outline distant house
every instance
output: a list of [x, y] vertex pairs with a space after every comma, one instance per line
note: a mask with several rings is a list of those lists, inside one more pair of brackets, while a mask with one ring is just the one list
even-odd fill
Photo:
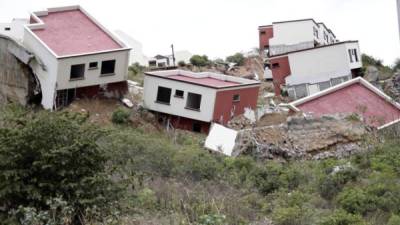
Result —
[[150, 68], [165, 68], [178, 66], [178, 63], [181, 62], [181, 61], [186, 63], [186, 64], [190, 63], [190, 59], [192, 56], [192, 54], [190, 52], [186, 51], [176, 51], [174, 54], [175, 59], [175, 63], [174, 65], [174, 60], [172, 55], [156, 55], [155, 57], [151, 58], [150, 58], [148, 63]]
[[321, 116], [329, 114], [346, 113], [356, 113], [363, 117], [367, 124], [381, 129], [394, 124], [400, 122], [400, 105], [388, 96], [367, 81], [360, 77], [359, 77], [327, 89], [323, 91], [295, 101], [289, 104], [290, 109], [295, 112], [301, 111], [316, 116]]
[[49, 109], [55, 109], [67, 105], [77, 97], [90, 97], [95, 96], [102, 92], [106, 92], [116, 96], [121, 95], [128, 90], [126, 83], [130, 49], [126, 44], [119, 40], [116, 36], [106, 29], [80, 6], [67, 6], [69, 7], [50, 8], [44, 11], [39, 11], [31, 13], [29, 24], [25, 26], [24, 30], [23, 44], [30, 52], [34, 54], [37, 61], [31, 66], [33, 72], [37, 77], [39, 81], [42, 94], [42, 98], [41, 102], [44, 108]]
[[245, 108], [256, 109], [258, 94], [260, 83], [256, 81], [235, 77], [219, 74], [206, 72], [202, 73], [196, 73], [180, 70], [168, 70], [166, 71], [149, 72], [145, 74], [144, 83], [144, 106], [148, 109], [155, 112], [169, 124], [175, 128], [195, 131], [200, 132], [208, 132], [211, 122], [215, 122], [221, 124], [226, 124], [234, 117], [244, 113]]
[[318, 23], [312, 19], [306, 19], [302, 20], [296, 20], [279, 22], [275, 22], [271, 25], [259, 27], [260, 50], [264, 51], [265, 61], [265, 73], [266, 79], [272, 79], [274, 84], [275, 94], [280, 95], [284, 90], [292, 98], [296, 99], [304, 97], [338, 84], [350, 79], [361, 75], [361, 55], [358, 41], [349, 41], [339, 42], [334, 33], [323, 23]]

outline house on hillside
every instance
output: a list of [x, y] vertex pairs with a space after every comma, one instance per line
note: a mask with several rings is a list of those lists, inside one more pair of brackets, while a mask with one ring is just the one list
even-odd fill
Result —
[[358, 41], [348, 41], [340, 42], [332, 31], [323, 23], [318, 23], [312, 19], [299, 20], [276, 22], [271, 25], [259, 27], [260, 50], [264, 51], [265, 63], [265, 74], [270, 75], [265, 78], [273, 80], [276, 95], [281, 95], [283, 90], [293, 99], [302, 98], [358, 76], [362, 74], [361, 67], [362, 69], [361, 55]]
[[77, 97], [92, 97], [104, 93], [116, 97], [123, 94], [127, 91], [127, 71], [129, 60], [130, 48], [89, 14], [81, 6], [67, 6], [69, 7], [50, 8], [46, 10], [31, 13], [29, 23], [24, 26], [23, 46], [33, 54], [37, 60], [30, 65], [40, 84], [42, 97], [41, 103], [45, 109], [55, 109], [67, 105]]
[[367, 81], [360, 77], [358, 77], [322, 91], [288, 104], [289, 108], [294, 112], [298, 112], [300, 111], [317, 116], [321, 116], [329, 114], [346, 113], [356, 113], [363, 117], [367, 124], [377, 128], [382, 129], [400, 122], [400, 104], [396, 102], [391, 98]]
[[188, 51], [183, 50], [185, 51], [177, 51], [174, 53], [174, 57], [171, 55], [157, 55], [151, 59], [150, 58], [148, 63], [150, 68], [154, 69], [161, 68], [159, 69], [166, 68], [172, 68], [178, 66], [178, 62], [183, 62], [187, 64], [190, 63], [190, 59], [193, 55]]
[[157, 113], [161, 119], [168, 124], [175, 128], [207, 133], [209, 130], [211, 122], [214, 122], [225, 125], [234, 117], [243, 114], [246, 108], [252, 109], [256, 109], [260, 82], [231, 76], [207, 72], [197, 73], [180, 70], [169, 70], [145, 73], [144, 84], [144, 107]]

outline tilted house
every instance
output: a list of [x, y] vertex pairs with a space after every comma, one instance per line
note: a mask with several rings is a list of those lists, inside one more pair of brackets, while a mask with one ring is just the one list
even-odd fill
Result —
[[175, 128], [190, 130], [200, 132], [208, 132], [211, 122], [215, 122], [223, 125], [228, 123], [233, 117], [243, 114], [246, 108], [252, 109], [256, 109], [260, 82], [231, 76], [207, 72], [197, 73], [180, 70], [170, 70], [164, 71], [149, 72], [145, 74], [144, 83], [144, 104], [146, 108], [157, 113]]
[[123, 94], [127, 89], [126, 82], [130, 48], [115, 36], [90, 15], [81, 6], [67, 6], [69, 7], [52, 8], [42, 11], [33, 12], [30, 17], [30, 22], [24, 29], [23, 45], [36, 56], [37, 62], [32, 67], [33, 73], [36, 75], [40, 83], [42, 94], [42, 104], [45, 109], [54, 109], [69, 104], [75, 97], [91, 97], [103, 92], [108, 92], [117, 95]]
[[291, 110], [295, 112], [301, 111], [316, 116], [321, 116], [329, 114], [346, 113], [354, 113], [362, 116], [366, 123], [379, 129], [382, 129], [400, 122], [400, 104], [396, 102], [391, 98], [367, 81], [360, 77], [358, 77], [320, 92], [293, 102], [288, 105]]
[[260, 49], [265, 52], [266, 62], [266, 78], [273, 80], [276, 95], [280, 95], [284, 89], [290, 97], [294, 99], [302, 98], [361, 75], [362, 61], [358, 41], [349, 41], [339, 42], [333, 32], [323, 23], [318, 23], [311, 19], [299, 20], [276, 22], [271, 25], [259, 27]]

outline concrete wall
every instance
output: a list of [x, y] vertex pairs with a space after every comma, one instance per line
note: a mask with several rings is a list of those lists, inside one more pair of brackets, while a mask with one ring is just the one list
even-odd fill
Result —
[[55, 101], [57, 76], [58, 67], [58, 63], [53, 53], [40, 42], [28, 28], [25, 28], [24, 38], [23, 43], [25, 47], [35, 55], [36, 59], [31, 64], [32, 69], [35, 74], [39, 80], [42, 92], [42, 100], [41, 105], [46, 109], [53, 109], [54, 101]]
[[[356, 66], [361, 66], [359, 62], [351, 67], [348, 53], [347, 44], [342, 44], [338, 45], [334, 45], [327, 47], [318, 48], [311, 50], [298, 52], [289, 54], [289, 59], [292, 75], [286, 78], [286, 85], [296, 85], [305, 83], [309, 83], [311, 84], [329, 80], [333, 78], [345, 76], [351, 74], [351, 69]], [[357, 46], [352, 44], [349, 46]]]
[[[125, 51], [112, 52], [99, 54], [79, 56], [78, 57], [62, 58], [58, 60], [57, 73], [53, 75], [57, 76], [57, 90], [69, 89], [102, 84], [118, 82], [122, 81], [127, 80], [128, 67], [129, 59], [129, 51], [125, 50]], [[75, 80], [70, 80], [71, 66], [77, 64], [85, 64], [85, 74], [83, 79]], [[101, 75], [101, 69], [102, 61], [106, 60], [116, 60], [115, 71], [114, 75], [110, 75], [104, 76]], [[98, 63], [98, 69], [89, 69], [89, 63], [96, 62]]]
[[269, 42], [270, 46], [277, 45], [291, 45], [306, 42], [311, 42], [315, 40], [313, 32], [313, 27], [319, 28], [312, 20], [308, 20], [304, 21], [292, 22], [285, 23], [281, 23], [273, 24], [273, 28], [274, 36]]
[[[24, 25], [28, 23], [29, 22], [28, 19], [14, 19], [12, 22], [8, 23], [0, 23], [0, 35], [4, 35], [10, 37], [15, 40], [19, 42], [22, 42], [24, 33]], [[11, 29], [9, 30], [5, 29], [7, 28]]]
[[33, 83], [34, 77], [30, 70], [28, 66], [19, 61], [15, 56], [9, 53], [9, 48], [20, 48], [14, 41], [0, 35], [0, 104], [8, 102], [16, 102], [21, 104], [26, 105], [29, 99], [32, 95], [33, 89]]
[[[205, 87], [181, 82], [146, 75], [144, 79], [144, 105], [147, 109], [159, 112], [175, 115], [206, 122], [210, 122], [213, 120], [213, 116], [216, 94], [216, 90], [212, 88]], [[194, 93], [202, 95], [200, 111], [185, 109], [188, 92]], [[156, 102], [158, 89], [159, 86], [170, 88], [172, 89], [171, 96], [171, 100], [170, 105], [161, 104]], [[175, 91], [176, 89], [184, 91], [184, 98], [178, 98], [174, 97]]]

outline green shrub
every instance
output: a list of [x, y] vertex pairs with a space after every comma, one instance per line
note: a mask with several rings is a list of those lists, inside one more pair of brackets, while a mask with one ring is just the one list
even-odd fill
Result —
[[282, 187], [287, 187], [287, 185], [283, 179], [282, 178], [283, 170], [282, 166], [277, 163], [271, 162], [269, 162], [265, 167], [257, 169], [253, 174], [251, 174], [255, 187], [259, 190], [259, 192], [265, 195], [267, 195], [277, 190]]
[[199, 225], [225, 225], [226, 223], [226, 217], [224, 215], [214, 214], [212, 215], [204, 215], [200, 217], [199, 221]]
[[320, 225], [366, 225], [366, 223], [365, 223], [360, 215], [356, 215], [348, 213], [343, 210], [339, 210], [337, 211], [336, 211], [331, 215], [323, 219], [323, 220]]
[[228, 56], [226, 59], [227, 62], [236, 63], [237, 66], [242, 66], [244, 63], [245, 62], [245, 58], [242, 53], [237, 53], [231, 56]]
[[387, 225], [399, 225], [400, 223], [400, 216], [393, 214], [389, 219], [387, 223]]
[[9, 212], [20, 207], [32, 207], [39, 211], [48, 210], [48, 201], [58, 196], [66, 200], [73, 210], [74, 219], [85, 215], [85, 209], [95, 206], [107, 210], [110, 201], [118, 198], [118, 193], [116, 188], [105, 173], [106, 169], [107, 156], [98, 146], [97, 141], [105, 136], [105, 132], [97, 127], [78, 120], [68, 119], [74, 117], [59, 113], [52, 113], [43, 111], [33, 114], [28, 114], [7, 121], [6, 125], [0, 122], [0, 180], [0, 201], [4, 210]]
[[283, 208], [279, 208], [274, 211], [273, 218], [274, 224], [279, 225], [300, 225], [304, 224], [305, 225], [305, 223], [303, 223], [304, 217], [306, 216], [304, 210], [298, 206], [294, 206], [294, 207]]
[[357, 214], [364, 214], [372, 210], [375, 210], [375, 200], [374, 196], [368, 195], [363, 189], [357, 188], [345, 188], [338, 196], [338, 202], [340, 206], [348, 212], [350, 213]]
[[179, 67], [185, 67], [186, 65], [185, 61], [179, 61], [178, 64]]
[[198, 67], [202, 67], [206, 66], [210, 64], [210, 62], [207, 56], [205, 55], [202, 56], [198, 55], [193, 55], [190, 59], [191, 64]]
[[322, 197], [329, 200], [333, 199], [343, 188], [348, 182], [351, 182], [356, 181], [360, 171], [352, 167], [346, 167], [337, 172], [333, 172], [331, 169], [327, 170], [327, 174], [320, 179], [319, 184], [319, 190], [321, 197]]
[[128, 122], [129, 120], [130, 112], [127, 110], [123, 108], [119, 107], [113, 112], [112, 117], [112, 122], [116, 124], [124, 124]]

